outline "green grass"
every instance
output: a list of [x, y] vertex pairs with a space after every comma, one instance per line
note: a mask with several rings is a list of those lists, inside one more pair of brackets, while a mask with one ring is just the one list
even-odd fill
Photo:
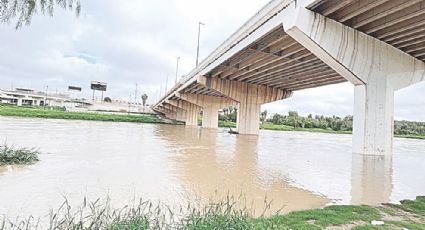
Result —
[[418, 215], [425, 216], [425, 196], [418, 196], [415, 201], [409, 200], [404, 200], [400, 202], [402, 204], [398, 205], [395, 205], [395, 207], [403, 210], [407, 212], [410, 212]]
[[271, 123], [265, 122], [260, 127], [260, 128], [268, 130], [288, 131], [298, 131], [313, 132], [328, 133], [345, 134], [349, 134], [352, 132], [348, 131], [335, 131], [331, 129], [310, 128], [295, 128], [291, 126], [281, 125], [276, 125]]
[[[425, 202], [422, 196], [412, 201], [405, 201], [398, 205], [393, 204], [374, 207], [363, 205], [334, 205], [319, 209], [292, 212], [284, 215], [253, 217], [248, 209], [236, 209], [236, 201], [229, 199], [216, 203], [204, 205], [192, 204], [179, 208], [177, 212], [165, 205], [149, 202], [140, 201], [134, 205], [129, 205], [121, 209], [113, 209], [107, 200], [103, 202], [99, 200], [89, 203], [85, 200], [81, 207], [73, 208], [65, 201], [58, 210], [50, 213], [49, 225], [39, 229], [96, 229], [119, 230], [168, 229], [189, 230], [259, 230], [263, 229], [298, 230], [321, 230], [331, 226], [341, 228], [349, 226], [356, 230], [375, 230], [407, 228], [411, 230], [425, 229], [425, 216], [423, 206]], [[36, 218], [29, 218], [22, 220], [13, 219], [13, 221], [6, 220], [0, 221], [0, 230], [4, 230], [11, 226], [33, 226]], [[383, 220], [385, 224], [381, 226], [370, 225], [372, 220]]]
[[287, 226], [292, 229], [322, 229], [328, 226], [335, 225], [341, 225], [351, 223], [358, 221], [369, 222], [373, 220], [382, 218], [379, 211], [374, 208], [366, 206], [355, 206], [350, 205], [346, 206], [330, 206], [323, 209], [318, 209], [305, 211], [295, 212], [289, 214], [285, 216], [281, 216], [273, 217], [268, 219], [260, 220], [259, 223], [267, 223], [266, 226]]
[[[267, 122], [260, 124], [260, 129], [278, 131], [288, 131], [307, 132], [320, 133], [341, 134], [352, 134], [352, 132], [350, 131], [335, 131], [331, 129], [309, 128], [295, 128], [291, 126], [281, 125], [277, 125]], [[219, 127], [228, 128], [228, 127], [232, 128], [236, 128], [236, 123], [231, 121], [219, 121]], [[395, 137], [413, 139], [424, 139], [425, 141], [425, 136], [415, 135], [395, 135]]]
[[23, 165], [32, 164], [40, 160], [38, 157], [39, 153], [38, 151], [34, 149], [20, 148], [14, 148], [13, 146], [3, 145], [4, 146], [0, 146], [0, 166], [9, 165]]
[[420, 139], [425, 140], [425, 136], [415, 135], [395, 135], [395, 137], [403, 138], [412, 139]]
[[236, 128], [236, 123], [231, 121], [223, 121], [219, 120], [218, 125], [219, 127], [232, 128]]
[[163, 123], [160, 119], [153, 115], [133, 115], [111, 114], [106, 114], [83, 112], [68, 112], [57, 109], [46, 109], [30, 107], [24, 107], [10, 106], [0, 105], [0, 116], [5, 116], [24, 117], [35, 118], [58, 119], [83, 120], [100, 121], [123, 122], [150, 123]]

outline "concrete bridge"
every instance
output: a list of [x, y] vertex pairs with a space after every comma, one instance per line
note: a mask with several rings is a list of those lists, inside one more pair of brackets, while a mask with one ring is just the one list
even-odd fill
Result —
[[394, 92], [401, 89], [425, 80], [425, 0], [274, 0], [264, 7], [214, 51], [195, 69], [170, 90], [154, 105], [154, 109], [170, 118], [185, 121], [187, 125], [196, 125], [196, 115], [203, 110], [203, 128], [217, 128], [218, 120], [218, 110], [233, 105], [238, 105], [237, 128], [240, 134], [258, 134], [260, 110], [262, 104], [284, 99], [290, 97], [297, 91], [310, 88], [349, 81], [355, 86], [353, 140], [353, 153], [378, 155], [391, 154], [393, 146], [394, 112]]

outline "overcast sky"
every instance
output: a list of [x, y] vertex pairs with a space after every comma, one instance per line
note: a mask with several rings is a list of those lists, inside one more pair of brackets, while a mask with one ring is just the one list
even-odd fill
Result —
[[[47, 84], [50, 91], [66, 91], [68, 85], [82, 86], [85, 97], [90, 97], [89, 85], [92, 80], [108, 82], [108, 90], [106, 95], [116, 99], [128, 100], [130, 96], [134, 97], [135, 83], [139, 84], [138, 91], [148, 93], [151, 102], [156, 98], [160, 85], [165, 86], [167, 74], [169, 78], [169, 88], [175, 80], [176, 57], [181, 57], [179, 76], [187, 73], [195, 66], [197, 32], [198, 20], [207, 24], [202, 29], [200, 59], [204, 58], [264, 5], [269, 0], [124, 0], [116, 1], [94, 0], [82, 0], [82, 15], [77, 19], [73, 13], [56, 10], [54, 18], [40, 15], [35, 16], [30, 26], [15, 31], [14, 24], [0, 24], [0, 88], [24, 87], [42, 90]], [[285, 113], [289, 110], [295, 110], [303, 114], [345, 115], [352, 114], [353, 88], [350, 83], [341, 84], [296, 92], [292, 98], [262, 106], [271, 113]], [[425, 121], [425, 82], [396, 92], [396, 118], [401, 119]]]

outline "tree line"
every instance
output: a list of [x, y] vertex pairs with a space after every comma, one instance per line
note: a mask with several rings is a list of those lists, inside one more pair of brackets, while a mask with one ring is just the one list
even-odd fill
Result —
[[[305, 128], [314, 128], [330, 130], [337, 131], [353, 131], [353, 116], [350, 115], [345, 117], [333, 116], [314, 115], [310, 114], [305, 117], [300, 115], [295, 111], [289, 111], [287, 115], [275, 114], [268, 116], [268, 112], [266, 110], [261, 113], [260, 118], [261, 122], [266, 122], [271, 123], [275, 125], [282, 125], [289, 126], [300, 129]], [[396, 135], [425, 135], [425, 122], [407, 121], [395, 121], [395, 127], [394, 131]], [[237, 107], [231, 107], [223, 110], [223, 114], [220, 115], [219, 119], [223, 121], [227, 121], [236, 122]]]

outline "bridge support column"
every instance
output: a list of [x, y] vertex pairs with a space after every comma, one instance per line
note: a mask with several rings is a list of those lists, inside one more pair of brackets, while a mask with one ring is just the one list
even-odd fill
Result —
[[19, 98], [17, 100], [17, 106], [22, 106], [23, 102], [23, 99]]
[[259, 131], [260, 125], [260, 121], [261, 105], [264, 103], [261, 103], [257, 100], [258, 98], [249, 94], [245, 95], [247, 96], [240, 98], [242, 99], [239, 106], [237, 113], [237, 129], [240, 134], [248, 134], [257, 135]]
[[177, 111], [176, 118], [177, 121], [184, 122], [186, 121], [186, 111], [182, 109], [178, 109]]
[[299, 6], [292, 14], [285, 15], [282, 19], [285, 32], [346, 79], [355, 85], [354, 117], [353, 130], [353, 152], [370, 155], [385, 155], [392, 154], [394, 126], [393, 122], [394, 110], [394, 92], [400, 89], [425, 80], [425, 63], [392, 46], [361, 32]]
[[200, 108], [197, 106], [193, 104], [188, 103], [187, 109], [185, 122], [186, 126], [198, 126], [198, 113], [200, 112]]
[[375, 84], [361, 85], [355, 86], [354, 93], [353, 140], [353, 152], [371, 155], [379, 154], [380, 155], [391, 153], [393, 148], [394, 128], [394, 90], [386, 84], [385, 78], [381, 78], [381, 81], [377, 81]]
[[287, 98], [292, 96], [292, 92], [279, 89], [236, 81], [232, 81], [223, 79], [200, 76], [197, 81], [198, 83], [208, 88], [218, 92], [240, 103], [237, 114], [237, 129], [240, 134], [258, 135], [259, 131], [260, 113], [261, 105], [267, 103]]
[[164, 104], [164, 107], [169, 110], [173, 111], [173, 114], [170, 118], [178, 121], [185, 122], [186, 116], [186, 110], [185, 110], [176, 104], [170, 101], [166, 101]]
[[203, 128], [218, 128], [218, 113], [219, 109], [231, 106], [237, 104], [237, 102], [228, 98], [211, 96], [207, 95], [200, 95], [180, 93], [176, 93], [177, 97], [183, 100], [201, 107], [203, 112], [202, 125]]
[[202, 127], [205, 128], [218, 128], [218, 112], [220, 108], [217, 105], [213, 104], [210, 106], [208, 106], [203, 108]]
[[198, 112], [199, 114], [201, 108], [198, 106], [194, 104], [181, 100], [168, 100], [164, 103], [166, 103], [175, 107], [179, 109], [178, 111], [182, 110], [180, 111], [182, 112], [177, 112], [177, 118], [180, 119], [181, 117], [181, 121], [184, 121], [186, 126], [197, 126], [198, 124], [197, 120]]

